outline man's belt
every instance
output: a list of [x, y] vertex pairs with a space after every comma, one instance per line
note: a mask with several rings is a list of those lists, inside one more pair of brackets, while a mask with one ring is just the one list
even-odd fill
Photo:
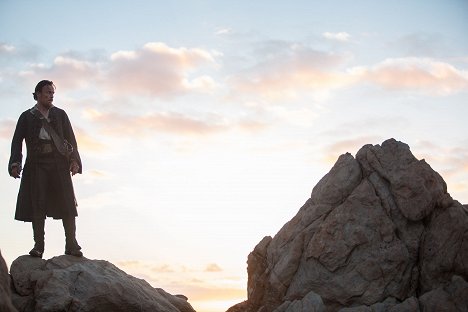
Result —
[[39, 144], [39, 149], [38, 147], [39, 154], [48, 154], [53, 152], [54, 150], [54, 146], [52, 142], [48, 143], [43, 143]]

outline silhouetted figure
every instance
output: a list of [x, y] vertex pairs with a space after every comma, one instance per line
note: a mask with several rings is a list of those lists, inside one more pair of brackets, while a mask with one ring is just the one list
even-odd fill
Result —
[[44, 229], [46, 216], [56, 219], [62, 219], [66, 239], [65, 254], [81, 257], [82, 253], [75, 236], [76, 228], [75, 219], [77, 215], [76, 202], [70, 173], [74, 175], [82, 172], [81, 158], [78, 152], [76, 139], [69, 119], [65, 111], [52, 104], [55, 91], [55, 86], [52, 81], [42, 80], [37, 84], [33, 97], [37, 101], [36, 105], [21, 114], [17, 123], [11, 146], [11, 154], [8, 166], [9, 175], [18, 179], [22, 170], [22, 153], [23, 139], [26, 143], [27, 155], [21, 181], [16, 207], [15, 219], [32, 223], [35, 244], [29, 255], [36, 257], [42, 257], [44, 250]]

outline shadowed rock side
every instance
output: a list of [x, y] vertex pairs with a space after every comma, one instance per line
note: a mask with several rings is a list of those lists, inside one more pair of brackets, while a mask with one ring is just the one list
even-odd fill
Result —
[[101, 260], [92, 260], [64, 255], [45, 260], [28, 256], [21, 256], [12, 263], [10, 270], [13, 285], [12, 300], [17, 310], [25, 312], [57, 311], [104, 312], [154, 311], [163, 312], [195, 312], [184, 296], [173, 296], [161, 289], [155, 289], [145, 281], [134, 277], [127, 274], [109, 262]]
[[6, 264], [0, 252], [0, 312], [17, 312], [11, 301], [10, 278]]
[[341, 155], [334, 166], [313, 189], [311, 197], [292, 220], [286, 223], [274, 238], [266, 237], [258, 244], [248, 257], [248, 300], [230, 308], [229, 312], [255, 312], [370, 311], [468, 311], [468, 208], [452, 199], [441, 176], [424, 161], [415, 158], [406, 144], [390, 139], [379, 145], [367, 145], [361, 148], [355, 158], [350, 154]]

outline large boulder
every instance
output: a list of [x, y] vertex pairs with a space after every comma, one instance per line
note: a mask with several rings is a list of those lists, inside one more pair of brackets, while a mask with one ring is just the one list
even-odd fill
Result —
[[406, 144], [390, 139], [379, 145], [364, 145], [354, 157], [348, 153], [340, 156], [334, 166], [313, 189], [311, 196], [297, 214], [273, 238], [265, 237], [254, 249], [248, 257], [248, 300], [233, 307], [227, 311], [262, 312], [353, 311], [419, 311], [420, 307], [433, 311], [438, 310], [430, 307], [437, 303], [438, 307], [448, 306], [453, 308], [444, 311], [468, 311], [468, 209], [453, 199], [447, 192], [447, 187], [442, 177], [423, 160], [416, 159]]
[[8, 273], [8, 269], [5, 261], [0, 252], [0, 312], [17, 312], [16, 308], [14, 307], [11, 300], [10, 281], [10, 277]]
[[12, 294], [13, 303], [18, 310], [25, 312], [57, 311], [104, 312], [111, 311], [115, 312], [142, 311], [175, 312], [195, 312], [184, 296], [174, 296], [161, 289], [154, 288], [145, 281], [134, 277], [127, 274], [109, 262], [101, 260], [92, 260], [63, 255], [47, 260], [26, 256], [21, 256], [12, 263], [10, 271], [14, 290]]

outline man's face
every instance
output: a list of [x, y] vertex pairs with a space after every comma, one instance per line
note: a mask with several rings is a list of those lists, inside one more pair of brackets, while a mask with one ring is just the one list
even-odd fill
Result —
[[38, 104], [46, 108], [50, 108], [52, 105], [54, 94], [55, 93], [54, 88], [52, 85], [47, 85], [43, 87], [41, 91], [36, 94]]

